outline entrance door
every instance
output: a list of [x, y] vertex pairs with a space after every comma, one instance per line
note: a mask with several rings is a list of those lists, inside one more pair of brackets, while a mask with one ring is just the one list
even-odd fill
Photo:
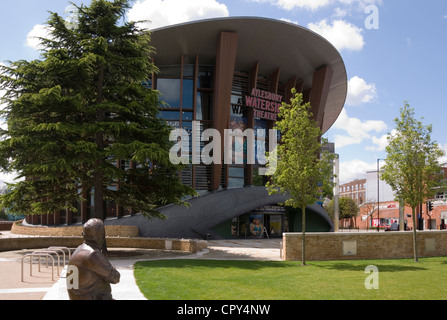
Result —
[[282, 236], [283, 230], [284, 221], [283, 220], [284, 215], [282, 214], [264, 214], [264, 218], [266, 229], [270, 237], [278, 237]]

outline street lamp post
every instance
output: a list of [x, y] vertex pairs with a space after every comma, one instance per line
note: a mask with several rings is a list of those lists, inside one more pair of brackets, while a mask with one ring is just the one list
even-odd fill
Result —
[[380, 208], [379, 191], [380, 180], [379, 173], [379, 164], [380, 160], [384, 160], [382, 159], [377, 159], [377, 200], [378, 208], [377, 206], [378, 216], [378, 227], [377, 229], [379, 233], [380, 231]]
[[340, 194], [339, 185], [339, 155], [335, 153], [335, 164], [334, 169], [335, 173], [334, 174], [334, 207], [334, 232], [339, 232], [339, 192]]

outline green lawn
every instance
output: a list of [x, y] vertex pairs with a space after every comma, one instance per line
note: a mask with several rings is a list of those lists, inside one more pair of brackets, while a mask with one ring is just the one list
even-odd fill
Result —
[[[304, 267], [298, 262], [239, 261], [191, 260], [186, 259], [137, 262], [135, 266], [135, 276], [142, 293], [150, 300], [301, 300], [305, 299], [328, 300], [356, 300], [369, 299], [404, 300], [425, 299], [434, 300], [447, 299], [447, 256], [438, 258], [422, 258], [417, 264], [411, 260], [380, 260], [311, 262]], [[375, 265], [378, 269], [379, 289], [366, 290], [365, 281], [370, 274], [365, 272], [365, 268], [370, 265]]]

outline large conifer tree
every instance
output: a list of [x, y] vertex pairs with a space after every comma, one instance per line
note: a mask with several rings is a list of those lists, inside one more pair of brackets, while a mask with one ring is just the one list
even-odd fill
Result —
[[129, 6], [129, 0], [93, 0], [90, 5], [77, 7], [78, 13], [75, 24], [68, 24], [58, 13], [51, 13], [48, 23], [49, 37], [41, 40], [43, 48], [40, 60], [10, 62], [8, 66], [2, 67], [1, 88], [6, 90], [4, 116], [9, 127], [2, 132], [0, 147], [1, 166], [5, 172], [17, 172], [22, 179], [9, 187], [11, 191], [1, 198], [2, 204], [21, 214], [44, 214], [68, 208], [74, 210], [76, 201], [86, 201], [82, 191], [94, 190], [94, 217], [105, 219], [105, 201], [112, 201], [116, 204], [150, 216], [160, 216], [155, 207], [168, 203], [181, 204], [183, 196], [194, 193], [192, 189], [181, 184], [177, 174], [179, 168], [169, 162], [169, 128], [165, 122], [157, 118], [158, 94], [144, 83], [157, 71], [151, 60], [150, 34], [138, 28], [135, 22], [125, 22], [125, 14]]

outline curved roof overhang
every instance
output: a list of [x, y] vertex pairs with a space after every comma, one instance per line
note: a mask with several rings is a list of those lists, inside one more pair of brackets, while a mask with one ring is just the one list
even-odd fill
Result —
[[238, 48], [235, 69], [248, 71], [259, 61], [259, 74], [268, 76], [280, 68], [280, 82], [285, 82], [296, 76], [299, 80], [304, 82], [303, 86], [304, 90], [311, 87], [314, 72], [324, 66], [328, 66], [333, 70], [333, 74], [327, 101], [324, 110], [322, 129], [324, 133], [333, 125], [343, 108], [347, 94], [347, 73], [342, 57], [335, 47], [324, 38], [310, 30], [292, 23], [265, 18], [251, 17], [231, 17], [197, 21], [165, 27], [153, 30], [151, 43], [156, 52], [154, 57], [156, 66], [179, 64], [179, 55], [184, 55], [184, 63], [194, 64], [196, 55], [200, 55], [200, 64], [214, 65], [216, 57], [216, 46], [221, 32], [236, 32], [238, 36]]

